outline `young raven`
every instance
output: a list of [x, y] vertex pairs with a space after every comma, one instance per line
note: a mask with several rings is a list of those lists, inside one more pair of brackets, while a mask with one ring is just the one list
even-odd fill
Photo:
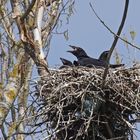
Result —
[[[77, 63], [82, 66], [86, 66], [89, 67], [93, 66], [98, 67], [105, 67], [107, 62], [106, 62], [109, 51], [105, 51], [100, 55], [99, 59], [96, 59], [89, 56], [87, 54], [83, 49], [79, 47], [73, 46], [70, 45], [70, 47], [74, 50], [66, 51], [71, 53], [75, 56], [76, 56], [78, 60]], [[112, 68], [116, 68], [122, 66], [124, 66], [124, 64], [110, 64], [111, 69]]]
[[77, 57], [78, 60], [77, 63], [82, 66], [93, 66], [91, 65], [95, 66], [100, 67], [105, 67], [106, 63], [106, 61], [103, 61], [98, 59], [92, 58], [89, 56], [87, 54], [82, 48], [70, 45], [70, 46], [73, 50], [66, 51], [72, 53], [73, 55]]
[[61, 65], [59, 69], [65, 68], [71, 66], [73, 66], [73, 63], [70, 61], [66, 59], [62, 58], [59, 59], [61, 60], [63, 64], [62, 67]]
[[62, 61], [63, 65], [72, 66], [74, 64], [72, 62], [66, 59], [62, 58], [59, 59]]
[[107, 59], [107, 57], [109, 53], [109, 51], [105, 51], [103, 52], [102, 52], [98, 59], [101, 60], [106, 61]]
[[[100, 60], [107, 61], [107, 56], [108, 58], [109, 51], [106, 51], [102, 52], [98, 59]], [[123, 64], [110, 64], [110, 65], [111, 68], [115, 68], [120, 67], [125, 65]]]

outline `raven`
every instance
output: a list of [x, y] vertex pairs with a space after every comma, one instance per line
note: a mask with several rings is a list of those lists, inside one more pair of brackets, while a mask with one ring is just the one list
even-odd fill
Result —
[[79, 66], [79, 65], [78, 61], [74, 60], [73, 63], [70, 61], [66, 59], [60, 57], [60, 61], [61, 60], [63, 64], [60, 68], [63, 68], [69, 66]]
[[66, 59], [62, 58], [59, 59], [62, 61], [63, 65], [72, 66], [74, 64], [72, 62]]
[[[107, 61], [108, 53], [109, 55], [109, 50], [107, 51], [102, 52], [98, 59], [100, 60]], [[120, 67], [125, 65], [123, 64], [110, 64], [111, 69], [112, 68], [115, 68]]]
[[62, 58], [59, 59], [61, 60], [63, 64], [62, 67], [61, 65], [59, 69], [65, 68], [71, 66], [73, 66], [73, 63], [70, 61], [66, 59]]
[[[82, 66], [93, 67], [93, 66], [98, 67], [105, 67], [107, 62], [107, 58], [109, 51], [105, 51], [100, 55], [99, 59], [92, 58], [89, 56], [87, 54], [82, 48], [70, 45], [69, 45], [73, 50], [66, 51], [72, 53], [73, 55], [77, 57], [78, 61], [77, 60], [77, 64]], [[124, 64], [110, 64], [110, 67], [113, 68], [118, 68], [116, 67], [124, 66]]]
[[106, 51], [102, 52], [98, 59], [100, 60], [107, 61], [107, 57], [109, 53], [109, 51]]
[[69, 45], [73, 50], [66, 51], [72, 53], [73, 55], [77, 57], [78, 60], [77, 63], [82, 66], [86, 66], [90, 67], [94, 65], [94, 66], [101, 67], [105, 67], [106, 63], [107, 62], [98, 59], [92, 58], [89, 56], [87, 54], [82, 48], [70, 45]]

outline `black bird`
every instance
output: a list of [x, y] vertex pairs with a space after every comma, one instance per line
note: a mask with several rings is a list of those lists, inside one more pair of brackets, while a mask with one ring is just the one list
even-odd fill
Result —
[[73, 63], [70, 61], [66, 59], [62, 58], [60, 58], [61, 62], [62, 60], [63, 66], [60, 67], [71, 66], [79, 66], [79, 65], [78, 61], [74, 60]]
[[77, 57], [78, 60], [77, 63], [82, 66], [86, 66], [90, 67], [94, 65], [94, 66], [101, 67], [105, 67], [106, 63], [107, 62], [98, 59], [92, 58], [89, 56], [87, 54], [82, 48], [74, 46], [69, 45], [73, 50], [66, 51], [72, 53], [73, 55]]
[[109, 53], [109, 51], [106, 51], [102, 52], [98, 59], [100, 60], [107, 61], [107, 57]]
[[[106, 62], [109, 51], [105, 51], [100, 55], [99, 59], [92, 58], [89, 56], [87, 54], [82, 48], [74, 46], [69, 45], [73, 50], [67, 52], [73, 53], [72, 54], [77, 57], [78, 61], [77, 60], [77, 64], [82, 66], [93, 67], [93, 66], [98, 67], [105, 67], [107, 62], [107, 60]], [[116, 68], [122, 66], [124, 66], [124, 64], [110, 64], [111, 69], [112, 68]]]
[[[109, 50], [107, 51], [102, 52], [98, 59], [103, 61], [107, 61], [108, 53], [109, 55]], [[120, 67], [125, 65], [123, 64], [110, 64], [111, 69], [112, 68], [115, 68]]]
[[85, 51], [85, 50], [79, 47], [74, 46], [70, 45], [69, 45], [73, 50], [66, 51], [69, 52], [76, 56], [78, 60], [82, 58], [90, 58]]
[[59, 59], [61, 60], [63, 64], [62, 67], [61, 65], [59, 69], [65, 68], [71, 66], [73, 66], [73, 63], [70, 61], [66, 59], [62, 58]]
[[74, 64], [72, 62], [66, 59], [62, 58], [59, 59], [62, 61], [63, 65], [72, 66]]
[[74, 60], [73, 63], [74, 66], [79, 66], [81, 65], [77, 62], [79, 61]]

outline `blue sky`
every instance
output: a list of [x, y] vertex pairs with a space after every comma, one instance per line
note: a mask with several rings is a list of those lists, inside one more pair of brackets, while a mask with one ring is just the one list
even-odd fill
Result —
[[[64, 38], [63, 35], [54, 35], [51, 42], [51, 48], [49, 53], [48, 60], [50, 67], [54, 67], [56, 65], [61, 65], [60, 57], [63, 57], [74, 61], [75, 57], [65, 51], [69, 49], [68, 45], [70, 44], [79, 46], [85, 49], [89, 55], [93, 57], [98, 58], [98, 57], [102, 51], [107, 50], [109, 49], [113, 41], [113, 36], [99, 21], [95, 16], [92, 11], [89, 5], [90, 1], [93, 5], [96, 11], [100, 17], [113, 31], [117, 32], [117, 30], [121, 20], [124, 8], [124, 2], [126, 1], [118, 0], [117, 1], [111, 0], [106, 1], [104, 0], [76, 0], [75, 5], [75, 10], [73, 15], [71, 16], [69, 24], [63, 26], [64, 28], [60, 28], [60, 31], [64, 31], [64, 29], [68, 29], [69, 35], [69, 39], [67, 42]], [[140, 41], [139, 38], [140, 34], [140, 30], [139, 25], [140, 25], [139, 14], [139, 9], [140, 1], [138, 0], [134, 0], [136, 1], [130, 1], [127, 19], [121, 35], [123, 38], [124, 34], [131, 43], [132, 41], [132, 40], [130, 36], [130, 31], [134, 31], [136, 32], [136, 36], [134, 41], [133, 42], [135, 44], [140, 45]], [[134, 58], [134, 56], [137, 60], [140, 58], [139, 55], [140, 52], [129, 47], [129, 54], [127, 48], [124, 42], [120, 41], [119, 41], [116, 48], [118, 52], [121, 56], [122, 61], [128, 66], [130, 63]], [[112, 63], [114, 62], [112, 57], [111, 61]]]

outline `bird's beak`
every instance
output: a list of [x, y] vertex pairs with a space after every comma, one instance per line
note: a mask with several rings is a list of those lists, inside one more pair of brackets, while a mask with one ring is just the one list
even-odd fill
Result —
[[60, 57], [60, 60], [63, 61], [63, 58]]
[[60, 59], [62, 62], [63, 64], [65, 61], [65, 59], [64, 59], [60, 57]]
[[73, 50], [68, 50], [67, 52], [71, 53], [75, 52]]
[[72, 49], [76, 49], [77, 47], [70, 45], [68, 46], [72, 48]]
[[73, 53], [73, 52], [77, 51], [77, 47], [70, 45], [68, 46], [70, 47], [74, 50], [68, 50], [67, 52]]

